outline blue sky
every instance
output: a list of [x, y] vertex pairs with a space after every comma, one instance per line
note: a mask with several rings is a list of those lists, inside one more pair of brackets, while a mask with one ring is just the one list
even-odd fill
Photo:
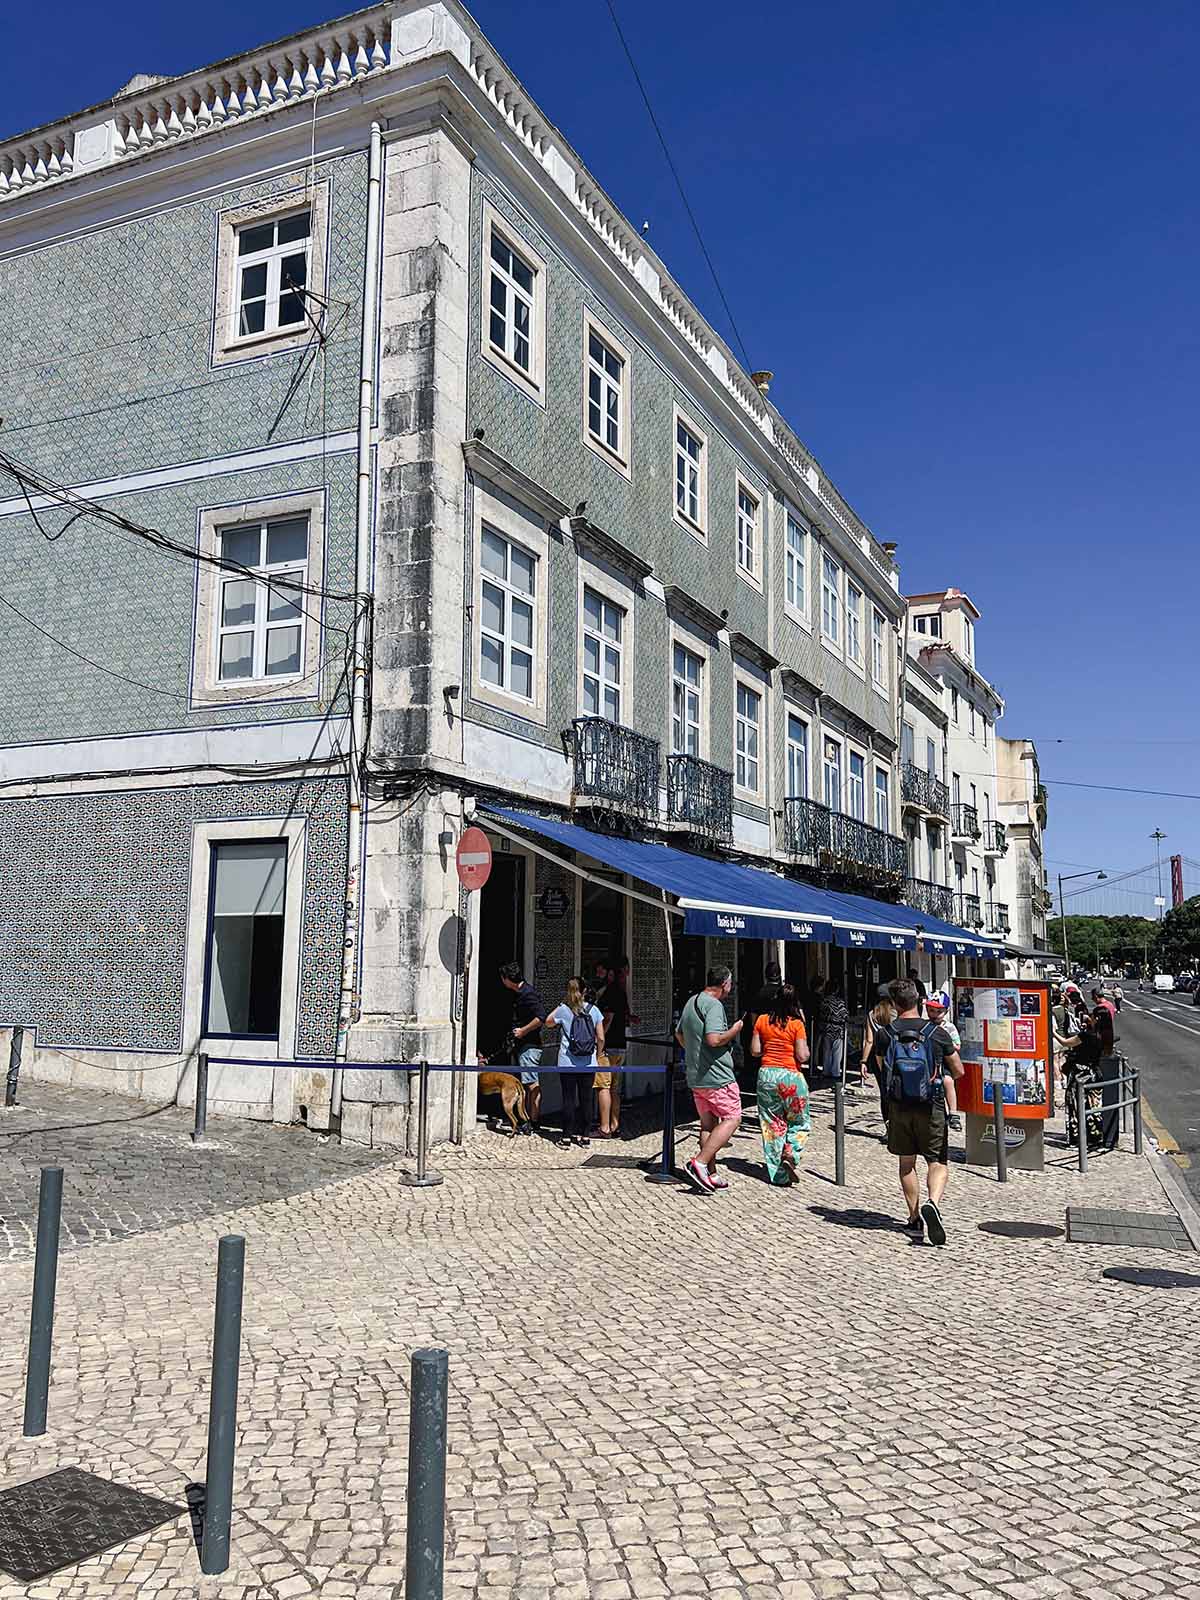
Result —
[[[1009, 703], [1004, 733], [1036, 738], [1051, 792], [1050, 862], [1126, 869], [1153, 859], [1152, 829], [1168, 833], [1165, 850], [1200, 856], [1198, 803], [1058, 787], [1057, 779], [1199, 793], [1194, 574], [1200, 455], [1194, 439], [1200, 352], [1197, 312], [1200, 6], [1163, 0], [1055, 0], [1055, 4], [878, 0], [804, 6], [772, 0], [732, 7], [708, 0], [615, 1], [754, 364], [775, 370], [772, 397], [878, 537], [897, 540], [906, 589], [962, 586], [982, 609], [977, 658]], [[476, 0], [475, 14], [501, 53], [635, 223], [649, 219], [651, 243], [726, 337], [731, 334], [602, 1]], [[213, 0], [196, 10], [137, 0], [109, 9], [67, 0], [57, 8], [53, 44], [35, 13], [9, 20], [0, 132], [15, 132], [109, 96], [136, 71], [183, 71], [330, 17], [331, 5]]]

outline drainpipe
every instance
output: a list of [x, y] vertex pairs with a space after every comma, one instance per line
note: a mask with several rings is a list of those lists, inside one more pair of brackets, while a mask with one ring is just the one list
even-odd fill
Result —
[[[364, 823], [368, 671], [370, 628], [369, 602], [372, 589], [372, 436], [375, 399], [375, 366], [380, 287], [379, 249], [382, 208], [382, 126], [377, 122], [371, 125], [368, 176], [364, 294], [360, 363], [355, 546], [355, 589], [357, 613], [354, 626], [350, 724], [351, 728], [346, 891], [342, 973], [335, 1054], [339, 1063], [347, 1059], [349, 1030], [356, 1014], [360, 916], [362, 900], [361, 865]], [[334, 1067], [331, 1086], [331, 1124], [341, 1119], [343, 1068]]]

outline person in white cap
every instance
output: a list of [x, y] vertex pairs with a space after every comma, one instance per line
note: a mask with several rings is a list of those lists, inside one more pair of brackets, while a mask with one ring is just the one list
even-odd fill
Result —
[[[961, 1037], [950, 1016], [950, 999], [946, 989], [942, 988], [928, 993], [925, 1003], [927, 1018], [944, 1029], [953, 1042], [955, 1051], [961, 1052]], [[943, 1076], [947, 1125], [950, 1130], [958, 1132], [962, 1130], [962, 1120], [958, 1110], [954, 1076], [946, 1072]]]

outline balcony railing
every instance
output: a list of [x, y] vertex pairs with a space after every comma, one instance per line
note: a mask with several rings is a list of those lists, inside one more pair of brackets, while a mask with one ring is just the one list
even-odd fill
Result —
[[991, 930], [1001, 934], [1008, 934], [1011, 930], [1008, 904], [996, 902], [989, 902], [987, 907], [986, 926]]
[[981, 829], [977, 808], [968, 804], [960, 803], [952, 807], [952, 837], [956, 840], [968, 840], [977, 841], [981, 836]]
[[896, 881], [904, 876], [906, 854], [903, 840], [860, 819], [833, 811], [827, 806], [803, 797], [791, 797], [785, 800], [786, 843], [789, 853], [824, 868], [870, 878], [880, 882]]
[[948, 787], [932, 773], [921, 768], [911, 761], [906, 761], [902, 767], [901, 788], [903, 801], [939, 817], [949, 817], [950, 796]]
[[575, 718], [568, 736], [573, 756], [573, 792], [575, 796], [605, 802], [610, 809], [633, 818], [647, 821], [657, 815], [661, 765], [658, 741], [602, 717]]
[[910, 877], [905, 879], [904, 886], [905, 903], [913, 909], [948, 922], [953, 921], [954, 894], [948, 886]]
[[733, 774], [729, 771], [691, 755], [673, 755], [666, 758], [668, 819], [686, 825], [695, 833], [717, 840], [732, 839]]
[[953, 919], [959, 926], [969, 929], [976, 929], [982, 927], [983, 921], [981, 898], [977, 895], [963, 892], [954, 894], [954, 912]]
[[1000, 856], [1006, 855], [1007, 849], [1007, 841], [1005, 824], [996, 820], [989, 820], [984, 824], [983, 835], [983, 846], [985, 853]]

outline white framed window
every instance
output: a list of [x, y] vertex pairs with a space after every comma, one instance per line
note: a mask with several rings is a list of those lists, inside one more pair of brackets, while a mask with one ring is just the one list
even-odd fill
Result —
[[874, 824], [877, 829], [890, 833], [890, 786], [888, 770], [877, 766], [875, 770], [874, 783]]
[[806, 619], [808, 612], [808, 529], [789, 509], [786, 513], [785, 536], [785, 603], [787, 607]]
[[220, 559], [250, 569], [253, 576], [221, 573], [216, 612], [216, 680], [222, 685], [241, 680], [264, 682], [299, 678], [303, 670], [305, 626], [312, 600], [301, 591], [307, 583], [309, 551], [309, 517], [299, 516], [239, 524], [218, 529]]
[[581, 640], [582, 664], [581, 710], [584, 715], [601, 717], [620, 723], [622, 712], [624, 631], [626, 614], [624, 609], [592, 587], [585, 586], [583, 592]]
[[842, 752], [840, 743], [826, 736], [823, 741], [823, 802], [831, 811], [840, 812], [842, 804]]
[[864, 757], [856, 751], [850, 750], [848, 760], [847, 797], [847, 810], [849, 815], [859, 820], [866, 821], [866, 765]]
[[584, 316], [584, 440], [622, 474], [631, 477], [629, 464], [630, 400], [630, 359], [628, 351], [585, 311]]
[[961, 802], [961, 779], [959, 773], [953, 773], [951, 785], [952, 804], [957, 809]]
[[862, 663], [862, 628], [863, 594], [854, 582], [847, 579], [845, 612], [846, 624], [846, 651], [847, 659], [856, 665]]
[[702, 657], [676, 641], [672, 648], [672, 711], [671, 754], [699, 756], [703, 755], [702, 720], [705, 664]]
[[757, 587], [761, 585], [760, 568], [762, 501], [739, 476], [736, 489], [736, 559], [738, 574]]
[[325, 324], [325, 241], [328, 228], [328, 184], [319, 182], [304, 195], [302, 204], [276, 197], [231, 209], [219, 217], [213, 349], [214, 364], [297, 348], [310, 342]]
[[970, 802], [972, 809], [978, 813], [978, 806], [977, 787], [975, 783], [970, 783]]
[[969, 730], [972, 737], [976, 736], [976, 709], [973, 702], [969, 702]]
[[941, 637], [942, 631], [942, 620], [939, 613], [918, 614], [914, 618], [914, 629], [917, 633], [931, 637]]
[[959, 725], [960, 703], [958, 688], [952, 686], [951, 691], [951, 703], [952, 719], [955, 725]]
[[842, 629], [841, 622], [841, 568], [827, 553], [822, 555], [822, 633], [825, 639], [835, 646], [840, 646]]
[[762, 707], [762, 694], [739, 680], [736, 685], [735, 728], [735, 784], [740, 790], [757, 796], [761, 790], [761, 769], [760, 750]]
[[485, 201], [483, 210], [485, 270], [482, 275], [481, 344], [482, 354], [520, 388], [540, 402], [544, 402], [546, 264], [542, 258]]
[[707, 527], [708, 463], [708, 437], [678, 405], [674, 409], [674, 473], [673, 508], [676, 519], [692, 534], [705, 538]]
[[982, 742], [985, 749], [988, 747], [989, 739], [989, 723], [986, 715], [981, 714], [981, 724]]
[[879, 609], [872, 607], [872, 628], [871, 645], [872, 677], [876, 686], [881, 689], [887, 689], [887, 660], [886, 651], [887, 619]]
[[980, 890], [979, 871], [977, 867], [972, 867], [971, 871], [972, 875], [972, 893], [976, 899], [978, 899]]
[[286, 839], [211, 842], [203, 1030], [205, 1037], [279, 1039], [283, 985], [285, 905], [288, 871], [288, 843]]
[[974, 662], [974, 625], [972, 620], [964, 615], [963, 620], [963, 629], [965, 654], [968, 661]]
[[913, 725], [905, 721], [902, 726], [901, 748], [902, 760], [911, 764], [915, 764], [915, 735]]
[[809, 725], [797, 714], [789, 712], [787, 716], [786, 741], [787, 798], [807, 798], [809, 791]]
[[535, 696], [535, 669], [536, 613], [538, 598], [538, 560], [534, 554], [487, 524], [482, 528], [478, 666], [481, 683], [495, 691], [533, 704]]
[[939, 771], [937, 749], [934, 739], [927, 737], [926, 745], [927, 765], [926, 770], [932, 775], [937, 776]]

